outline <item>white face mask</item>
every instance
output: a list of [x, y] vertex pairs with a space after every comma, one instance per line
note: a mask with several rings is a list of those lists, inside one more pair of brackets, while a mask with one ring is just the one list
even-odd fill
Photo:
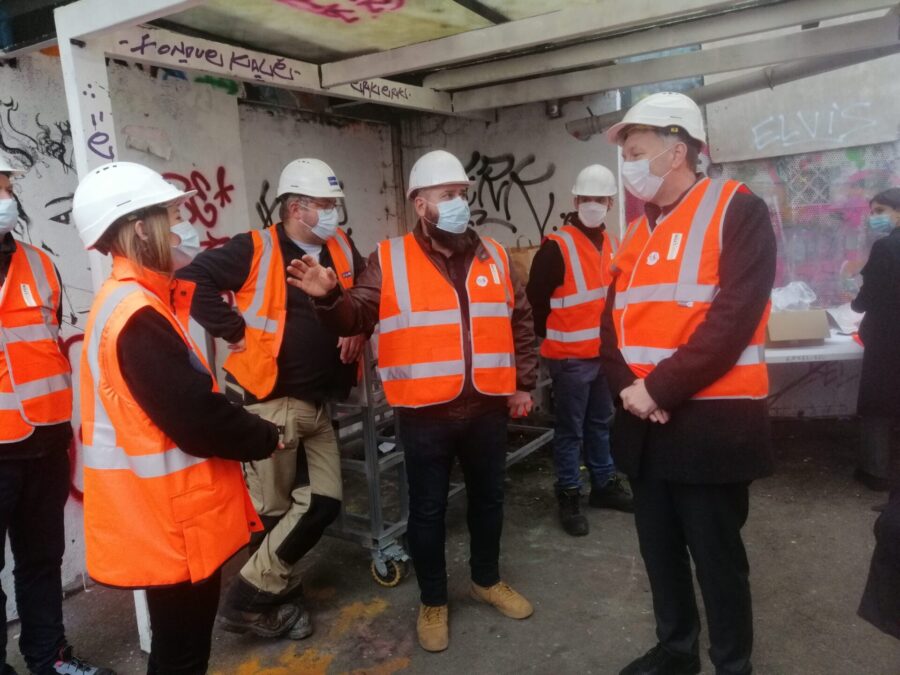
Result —
[[670, 173], [671, 169], [661, 176], [657, 176], [651, 173], [650, 162], [672, 149], [674, 146], [665, 149], [652, 158], [633, 161], [624, 161], [622, 167], [622, 177], [626, 188], [632, 194], [643, 201], [649, 201], [658, 193], [664, 182], [665, 177]]
[[0, 199], [0, 236], [4, 236], [15, 228], [18, 218], [18, 206], [16, 200], [11, 198]]
[[192, 261], [201, 250], [200, 239], [194, 227], [188, 221], [182, 221], [171, 227], [171, 232], [180, 238], [180, 243], [172, 246], [173, 269], [178, 270], [190, 264]]
[[339, 218], [337, 208], [333, 207], [328, 209], [320, 209], [317, 211], [318, 219], [317, 224], [309, 229], [313, 234], [324, 241], [334, 237], [338, 228]]
[[583, 202], [578, 207], [578, 215], [580, 220], [583, 225], [589, 228], [597, 228], [603, 223], [608, 211], [608, 205], [595, 202]]

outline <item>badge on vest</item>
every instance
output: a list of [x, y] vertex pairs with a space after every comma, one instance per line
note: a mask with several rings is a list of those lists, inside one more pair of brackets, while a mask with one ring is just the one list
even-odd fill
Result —
[[647, 257], [646, 261], [647, 265], [651, 266], [655, 265], [659, 261], [660, 257], [659, 253], [653, 250]]
[[673, 233], [670, 241], [669, 248], [666, 259], [671, 261], [676, 259], [682, 242], [683, 234], [681, 233]]
[[354, 274], [350, 271], [346, 271], [341, 274], [342, 278], [351, 278], [353, 275]]
[[476, 279], [476, 284], [480, 287], [485, 287], [488, 285], [488, 281], [487, 277], [483, 275], [479, 275]]
[[29, 285], [23, 282], [20, 286], [20, 290], [23, 300], [27, 306], [32, 307], [37, 307], [38, 305], [34, 297], [31, 289]]

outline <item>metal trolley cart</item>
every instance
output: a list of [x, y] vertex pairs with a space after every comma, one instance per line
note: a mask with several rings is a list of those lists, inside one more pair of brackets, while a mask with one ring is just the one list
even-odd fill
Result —
[[[409, 571], [409, 556], [406, 551], [405, 542], [409, 508], [403, 453], [397, 436], [393, 411], [387, 403], [377, 372], [371, 350], [367, 347], [362, 361], [360, 381], [350, 400], [332, 406], [332, 417], [341, 451], [345, 487], [357, 488], [362, 477], [365, 481], [365, 490], [345, 490], [351, 494], [343, 500], [339, 517], [327, 532], [331, 536], [358, 543], [372, 554], [371, 571], [374, 580], [381, 586], [395, 587]], [[523, 459], [549, 442], [554, 434], [551, 428], [515, 422], [509, 425], [512, 448], [507, 455], [507, 466]], [[451, 483], [450, 498], [464, 491], [464, 484], [459, 481]], [[542, 380], [539, 387], [545, 387], [549, 380]], [[365, 492], [365, 500], [361, 499], [359, 492]]]

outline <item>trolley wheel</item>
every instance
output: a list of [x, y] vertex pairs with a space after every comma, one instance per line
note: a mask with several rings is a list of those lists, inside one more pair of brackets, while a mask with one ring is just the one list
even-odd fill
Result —
[[385, 587], [396, 587], [406, 575], [408, 571], [408, 564], [404, 561], [388, 560], [384, 562], [388, 572], [383, 576], [379, 571], [375, 561], [373, 560], [370, 567], [373, 578], [378, 585]]

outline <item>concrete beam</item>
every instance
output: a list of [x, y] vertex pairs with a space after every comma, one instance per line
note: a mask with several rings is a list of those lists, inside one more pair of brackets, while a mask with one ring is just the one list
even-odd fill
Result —
[[881, 47], [889, 47], [900, 43], [900, 17], [893, 12], [883, 17], [830, 27], [803, 31], [793, 34], [689, 53], [584, 70], [567, 74], [546, 77], [458, 92], [453, 95], [454, 110], [458, 112], [489, 109], [557, 98], [568, 97], [695, 76], [734, 71]]
[[[358, 101], [444, 114], [453, 114], [450, 94], [432, 89], [375, 78], [360, 80], [351, 84], [325, 89], [321, 86], [317, 64], [286, 58], [200, 38], [196, 38], [149, 26], [139, 26], [118, 31], [103, 42], [106, 53], [115, 58], [178, 69], [202, 72], [253, 83]], [[474, 117], [484, 117], [480, 113]]]
[[54, 12], [56, 21], [57, 35], [60, 40], [74, 38], [82, 39], [106, 32], [147, 22], [177, 13], [202, 4], [205, 0], [116, 0], [112, 3], [108, 0], [78, 0], [77, 2], [58, 8]]
[[385, 77], [399, 73], [429, 69], [558, 42], [631, 30], [663, 21], [727, 9], [735, 3], [718, 0], [669, 0], [664, 3], [654, 0], [605, 0], [592, 5], [562, 10], [421, 43], [338, 61], [322, 65], [322, 83], [326, 88], [370, 78]]
[[440, 90], [450, 90], [481, 86], [491, 83], [544, 75], [561, 70], [581, 68], [626, 57], [748, 35], [881, 9], [888, 9], [896, 5], [896, 0], [855, 0], [853, 4], [843, 0], [794, 0], [788, 3], [742, 10], [631, 34], [530, 55], [440, 71], [427, 76], [423, 82], [424, 86]]

